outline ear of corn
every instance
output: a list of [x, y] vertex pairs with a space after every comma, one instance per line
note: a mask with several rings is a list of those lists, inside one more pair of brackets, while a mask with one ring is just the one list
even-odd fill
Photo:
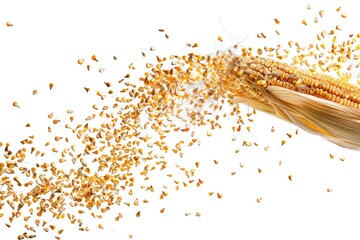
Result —
[[235, 57], [232, 64], [232, 74], [234, 74], [234, 82], [237, 82], [242, 91], [232, 91], [236, 96], [234, 102], [241, 102], [249, 105], [257, 109], [273, 115], [292, 123], [311, 133], [318, 135], [331, 142], [343, 147], [360, 151], [360, 92], [359, 87], [333, 78], [327, 75], [315, 73], [271, 60], [256, 57], [250, 58], [243, 58]]

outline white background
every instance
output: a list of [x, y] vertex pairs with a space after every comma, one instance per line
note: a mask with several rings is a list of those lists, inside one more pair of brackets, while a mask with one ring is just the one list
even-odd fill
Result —
[[[148, 49], [154, 45], [157, 55], [185, 54], [189, 51], [185, 43], [200, 43], [197, 53], [208, 54], [228, 48], [238, 42], [245, 47], [259, 44], [256, 34], [262, 32], [274, 36], [274, 29], [280, 29], [281, 37], [269, 39], [269, 43], [287, 42], [290, 38], [305, 42], [314, 41], [314, 33], [341, 23], [344, 30], [355, 31], [358, 26], [357, 6], [346, 1], [250, 1], [221, 1], [211, 2], [175, 1], [0, 1], [0, 141], [13, 143], [14, 149], [20, 140], [34, 133], [40, 146], [47, 141], [48, 114], [54, 112], [58, 119], [66, 118], [65, 109], [73, 109], [79, 121], [89, 114], [96, 99], [83, 90], [84, 85], [93, 89], [103, 86], [102, 82], [120, 79], [128, 72], [127, 65], [132, 62], [139, 68], [131, 73], [134, 79], [142, 75], [144, 62], [140, 51], [146, 51], [150, 57], [145, 61], [155, 61]], [[225, 129], [214, 134], [212, 138], [203, 137], [201, 147], [187, 149], [183, 160], [173, 160], [185, 166], [193, 166], [196, 161], [202, 162], [196, 176], [206, 181], [201, 188], [190, 186], [176, 193], [170, 179], [154, 175], [154, 185], [161, 189], [164, 183], [169, 186], [169, 196], [164, 200], [159, 200], [158, 196], [146, 195], [152, 201], [147, 205], [127, 208], [124, 204], [113, 211], [123, 213], [124, 218], [116, 222], [109, 216], [100, 221], [84, 215], [83, 221], [93, 229], [87, 233], [78, 231], [76, 226], [65, 221], [52, 223], [65, 230], [61, 239], [127, 239], [130, 234], [135, 240], [190, 239], [359, 239], [360, 194], [359, 153], [341, 148], [300, 130], [299, 135], [295, 136], [295, 127], [258, 112], [250, 134], [244, 129], [240, 134], [234, 135]], [[5, 218], [0, 221], [0, 239], [15, 239], [23, 230], [20, 222], [9, 229], [4, 226]], [[306, 27], [300, 24], [305, 17], [309, 23], [321, 8], [330, 16], [320, 24]], [[79, 58], [84, 58], [89, 62], [94, 53], [99, 59], [90, 72], [76, 63]], [[349, 17], [344, 22], [335, 11], [340, 4]], [[244, 140], [258, 142], [261, 146], [248, 148], [240, 146]], [[165, 29], [171, 39], [165, 39], [164, 34], [158, 32], [159, 27]], [[48, 239], [51, 234], [45, 235], [39, 230], [38, 239]], [[50, 93], [47, 85], [52, 82], [56, 85]], [[274, 18], [281, 19], [281, 24], [275, 27]], [[8, 20], [15, 25], [11, 28], [4, 26]], [[143, 213], [139, 219], [134, 216], [139, 209]], [[100, 67], [105, 67], [105, 72], [101, 74], [96, 71]], [[20, 109], [12, 107], [14, 100], [19, 103]], [[23, 127], [29, 122], [33, 123], [30, 130]], [[286, 145], [280, 147], [282, 138], [288, 140]], [[97, 223], [102, 223], [104, 230], [96, 229]], [[217, 200], [216, 192], [220, 192], [224, 197]], [[224, 42], [216, 41], [219, 35], [223, 36]], [[216, 193], [211, 198], [207, 194], [210, 190]], [[38, 89], [38, 95], [32, 96], [33, 89]], [[293, 138], [287, 139], [286, 133], [294, 134]], [[116, 62], [111, 59], [114, 54], [119, 58]], [[262, 149], [267, 145], [271, 146], [268, 152]], [[137, 192], [139, 198], [145, 197], [142, 192]], [[309, 3], [313, 11], [305, 10]], [[330, 159], [329, 153], [335, 154], [335, 159]], [[232, 143], [231, 136], [236, 136], [237, 140]], [[216, 166], [213, 162], [214, 158], [220, 162]], [[289, 182], [288, 175], [293, 175], [293, 180]], [[195, 217], [196, 212], [200, 212], [202, 217]], [[270, 130], [273, 125], [276, 130], [274, 134]], [[238, 154], [233, 153], [235, 149], [241, 149]], [[256, 198], [262, 198], [261, 203], [257, 203]], [[180, 136], [169, 136], [176, 140]], [[240, 162], [244, 164], [244, 168], [239, 167]], [[158, 213], [164, 207], [165, 213]]]

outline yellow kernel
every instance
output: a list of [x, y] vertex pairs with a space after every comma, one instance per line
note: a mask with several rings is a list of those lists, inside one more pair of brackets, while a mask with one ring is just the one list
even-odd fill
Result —
[[91, 59], [94, 61], [98, 61], [97, 57], [95, 56], [97, 55], [92, 55]]
[[15, 107], [20, 108], [17, 102], [13, 102], [13, 104], [11, 104]]

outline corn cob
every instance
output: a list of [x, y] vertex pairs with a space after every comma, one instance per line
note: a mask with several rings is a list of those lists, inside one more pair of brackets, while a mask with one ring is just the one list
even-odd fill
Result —
[[229, 66], [232, 77], [229, 77], [224, 81], [231, 82], [229, 90], [235, 94], [236, 98], [235, 102], [242, 102], [292, 123], [311, 133], [316, 134], [340, 146], [356, 150], [360, 150], [360, 88], [344, 81], [338, 80], [328, 75], [315, 73], [272, 60], [255, 57], [248, 58], [234, 57]]

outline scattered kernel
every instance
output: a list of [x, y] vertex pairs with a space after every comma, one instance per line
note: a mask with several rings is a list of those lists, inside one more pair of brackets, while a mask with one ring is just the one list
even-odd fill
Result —
[[20, 108], [17, 102], [13, 102], [13, 106], [19, 108]]
[[97, 55], [92, 55], [91, 59], [94, 61], [97, 61], [98, 63], [98, 60], [96, 56]]

